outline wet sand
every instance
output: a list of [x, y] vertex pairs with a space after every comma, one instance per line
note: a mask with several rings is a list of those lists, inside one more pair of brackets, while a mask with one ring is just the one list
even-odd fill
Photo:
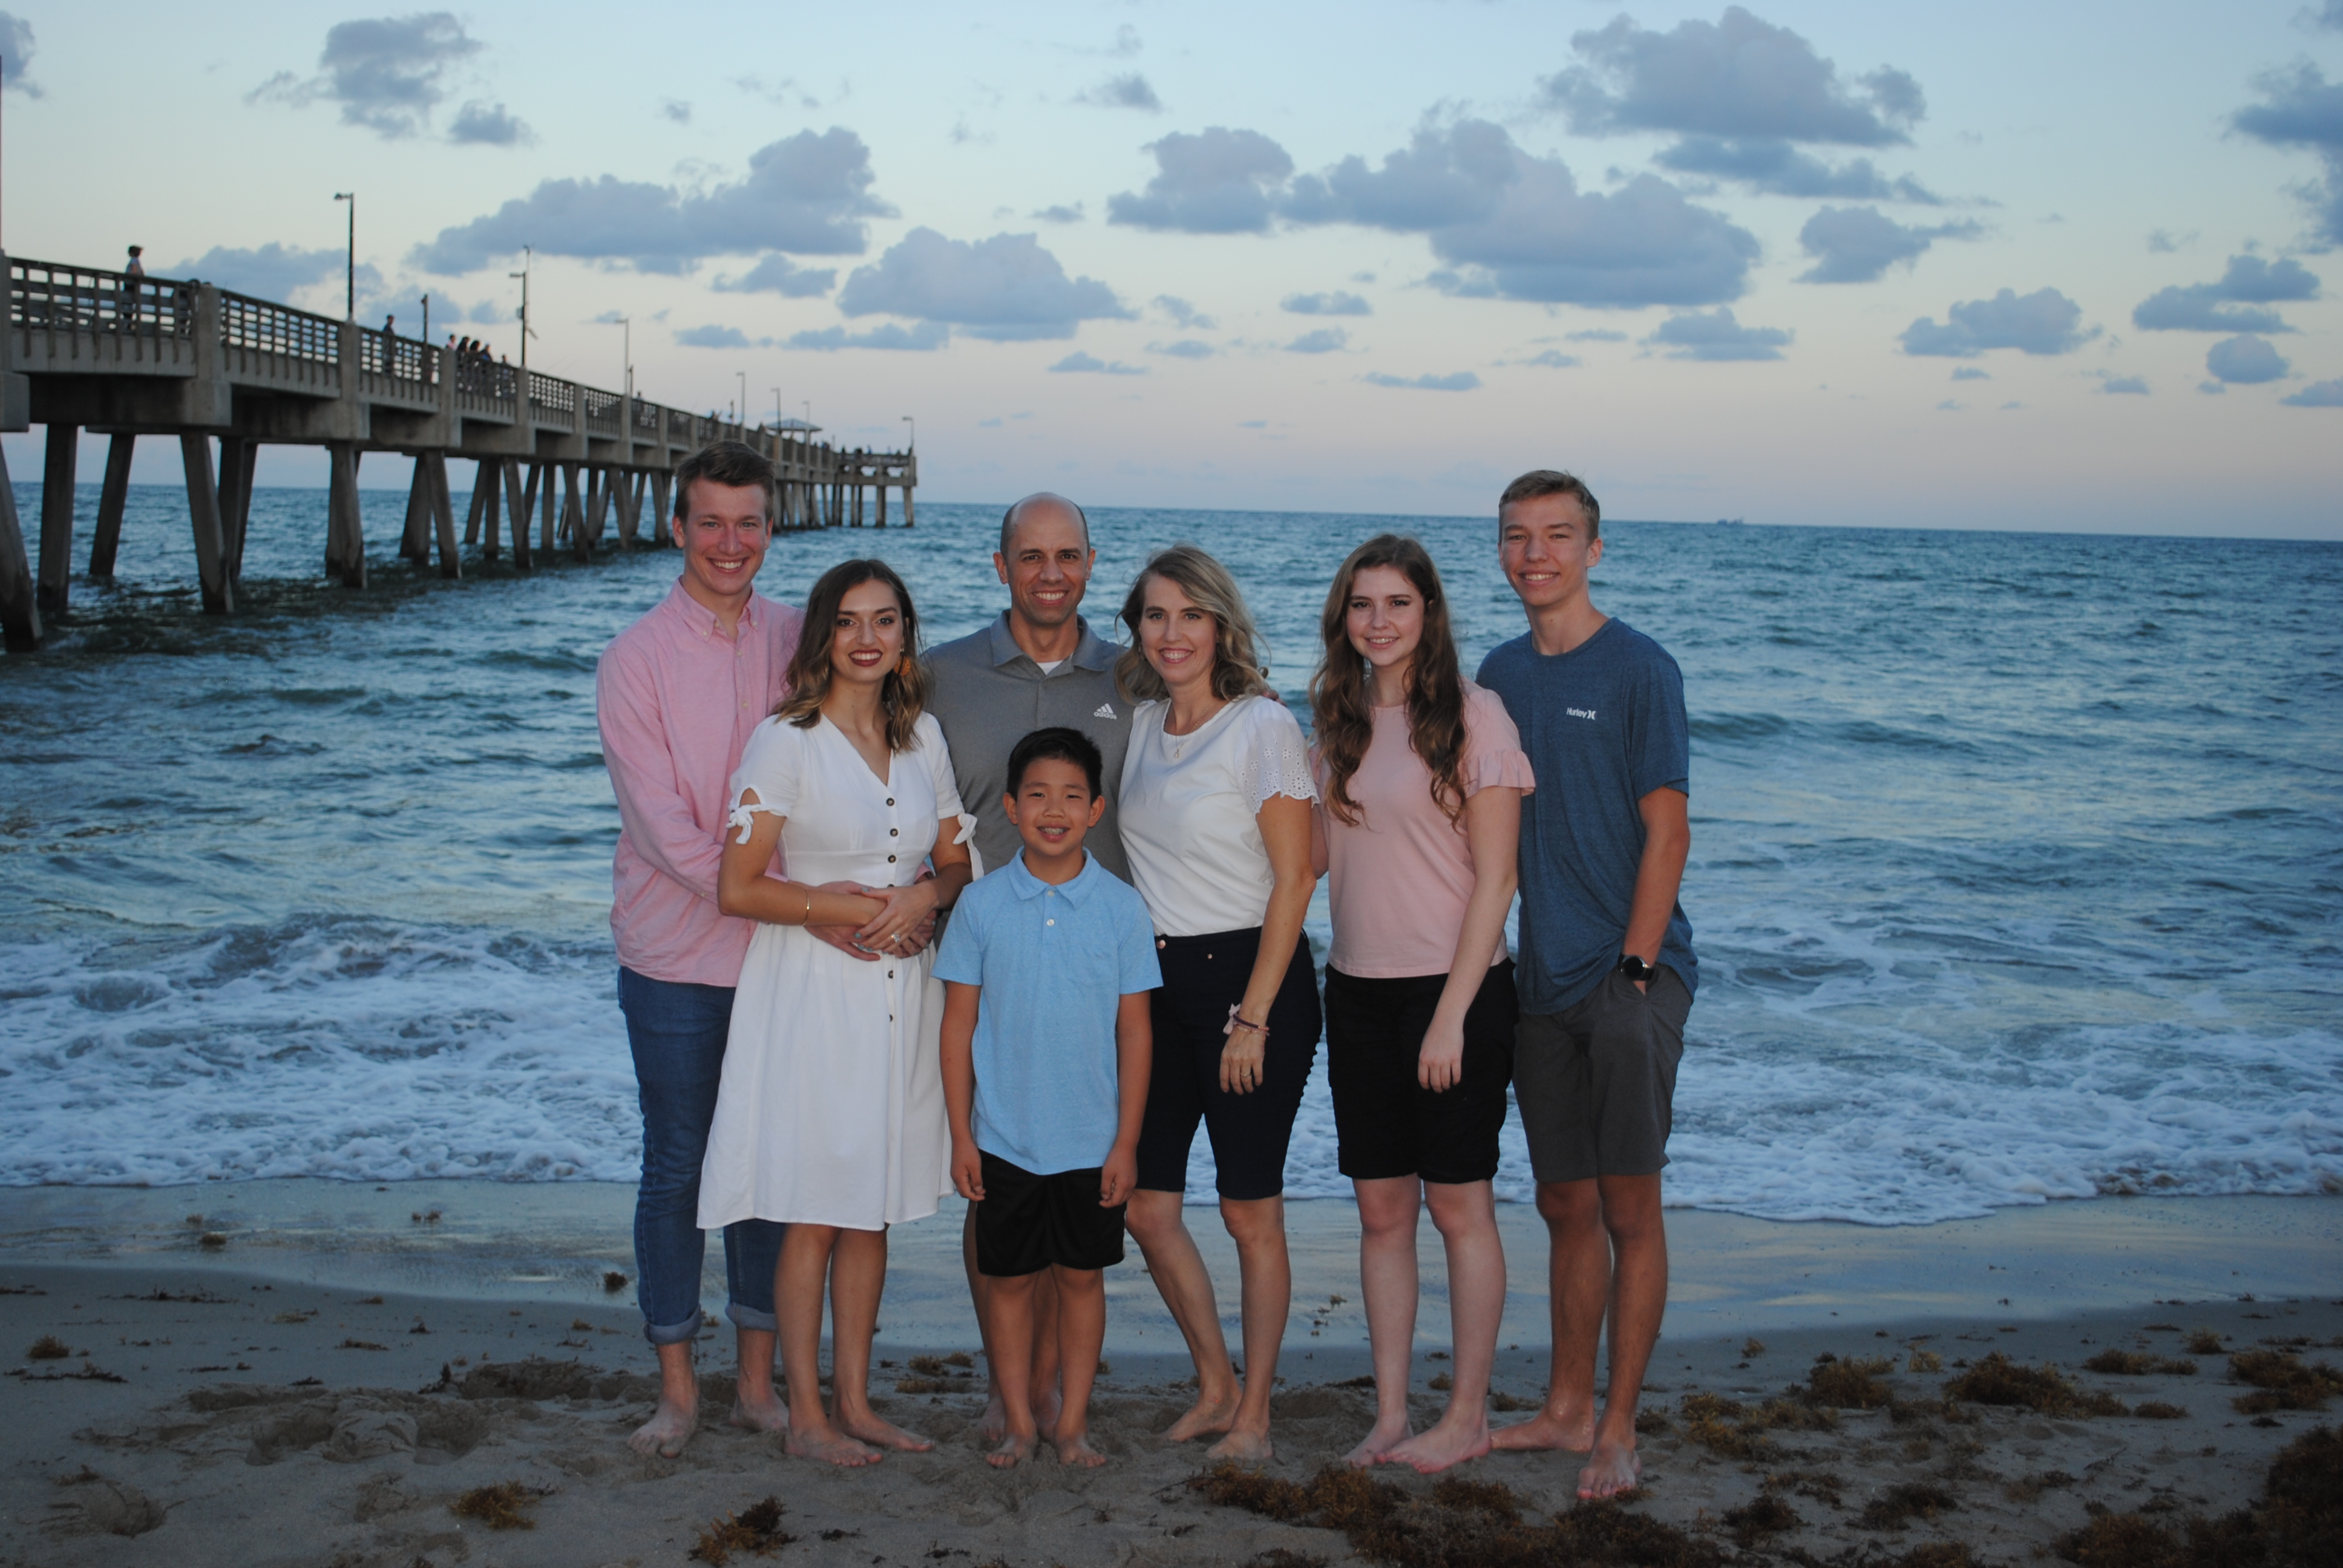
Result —
[[[1136, 1259], [1116, 1272], [1095, 1428], [1111, 1463], [1092, 1473], [1041, 1462], [1003, 1474], [981, 1462], [980, 1366], [912, 1369], [910, 1359], [977, 1351], [957, 1266], [958, 1209], [897, 1232], [877, 1386], [890, 1418], [938, 1439], [938, 1450], [850, 1473], [785, 1459], [776, 1440], [716, 1424], [729, 1396], [730, 1330], [704, 1335], [707, 1426], [679, 1461], [641, 1460], [624, 1446], [654, 1392], [630, 1290], [605, 1292], [605, 1271], [626, 1271], [627, 1192], [608, 1187], [273, 1182], [163, 1190], [19, 1189], [0, 1195], [0, 1345], [15, 1367], [0, 1453], [0, 1563], [678, 1564], [710, 1523], [776, 1495], [789, 1562], [987, 1563], [1247, 1563], [1278, 1547], [1334, 1563], [1353, 1560], [1343, 1535], [1213, 1503], [1184, 1483], [1206, 1466], [1201, 1444], [1171, 1449], [1152, 1439], [1182, 1410], [1185, 1357]], [[2101, 1509], [2223, 1512], [2253, 1497], [2277, 1449], [2330, 1415], [2236, 1411], [2227, 1353], [2266, 1347], [2342, 1361], [2343, 1201], [2321, 1199], [2141, 1199], [2066, 1204], [1914, 1230], [1769, 1222], [1672, 1212], [1676, 1273], [1666, 1332], [1647, 1382], [1646, 1489], [1631, 1507], [1731, 1561], [1741, 1549], [1725, 1518], [1765, 1487], [1798, 1523], [1751, 1538], [1752, 1561], [1963, 1542], [1980, 1562], [2024, 1562]], [[1293, 1204], [1296, 1286], [1268, 1475], [1305, 1483], [1365, 1431], [1372, 1393], [1341, 1385], [1368, 1371], [1348, 1204]], [[1503, 1211], [1513, 1290], [1498, 1361], [1497, 1404], [1534, 1404], [1546, 1374], [1543, 1232], [1533, 1212]], [[1949, 1382], [1991, 1353], [2057, 1368], [2081, 1394], [2178, 1409], [2177, 1417], [2052, 1412], [1944, 1398]], [[1832, 1409], [1793, 1400], [1794, 1424], [1761, 1430], [1762, 1413], [1824, 1355], [1890, 1358], [1875, 1379], [1894, 1408]], [[1577, 1462], [1566, 1455], [1493, 1455], [1457, 1473], [1509, 1486], [1530, 1515], [1568, 1509]], [[1430, 1420], [1446, 1329], [1435, 1239], [1428, 1224], [1415, 1409]], [[498, 1530], [450, 1512], [470, 1488], [514, 1483], [534, 1528]], [[2082, 1370], [2109, 1348], [2147, 1354], [2157, 1370], [2128, 1376]], [[1234, 1274], [1209, 1210], [1190, 1218], [1225, 1282]], [[1896, 1501], [1942, 1499], [1891, 1526]], [[1423, 1494], [1431, 1482], [1387, 1469], [1377, 1474]], [[2219, 1353], [2187, 1350], [2197, 1329], [2212, 1331]], [[64, 1356], [16, 1361], [45, 1336]]]

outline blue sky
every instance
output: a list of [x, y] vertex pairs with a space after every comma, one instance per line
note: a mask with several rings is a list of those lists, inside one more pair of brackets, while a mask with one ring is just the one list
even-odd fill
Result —
[[[109, 266], [135, 241], [153, 267], [340, 310], [343, 189], [357, 190], [362, 313], [477, 333], [511, 352], [518, 246], [536, 246], [537, 365], [616, 387], [625, 314], [643, 394], [685, 407], [800, 410], [851, 443], [891, 443], [916, 416], [926, 496], [986, 501], [1048, 485], [1095, 504], [1472, 513], [1528, 466], [1574, 467], [1618, 517], [2343, 537], [2343, 2], [1702, 7], [1516, 3], [900, 7], [766, 8], [650, 29], [639, 6], [500, 5], [398, 14], [288, 5], [65, 6], [8, 0], [4, 236], [15, 255]], [[307, 482], [322, 464], [291, 449], [265, 457], [263, 481]], [[12, 470], [37, 474], [36, 434], [7, 438]], [[367, 483], [397, 482], [397, 460], [369, 459]], [[175, 477], [158, 442], [140, 477]]]

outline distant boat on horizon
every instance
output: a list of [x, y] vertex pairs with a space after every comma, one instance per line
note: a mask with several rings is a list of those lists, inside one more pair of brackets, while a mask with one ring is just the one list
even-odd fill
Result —
[[1716, 520], [1716, 526], [1723, 527], [1736, 527], [1745, 526], [1745, 519], [1738, 518], [1720, 518]]

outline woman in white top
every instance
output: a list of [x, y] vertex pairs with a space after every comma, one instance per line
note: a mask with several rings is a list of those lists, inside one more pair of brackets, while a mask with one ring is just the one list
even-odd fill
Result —
[[[1497, 697], [1462, 677], [1438, 571], [1419, 541], [1386, 533], [1358, 548], [1339, 569], [1322, 614], [1322, 660], [1312, 688], [1319, 799], [1313, 859], [1330, 873], [1333, 934], [1325, 983], [1328, 1058], [1342, 1173], [1353, 1179], [1362, 1223], [1361, 1271], [1378, 1392], [1376, 1423], [1347, 1457], [1356, 1466], [1388, 1462], [1434, 1473], [1490, 1451], [1485, 1400], [1507, 1282], [1493, 1199], [1518, 1010], [1503, 925], [1515, 890], [1521, 797], [1534, 782], [1515, 727]], [[1428, 1205], [1445, 1244], [1454, 1360], [1448, 1409], [1432, 1429], [1412, 1437], [1407, 1399], [1418, 1297], [1417, 1216]]]
[[[776, 1316], [790, 1406], [788, 1452], [851, 1466], [874, 1462], [885, 1449], [924, 1450], [932, 1444], [879, 1418], [868, 1402], [870, 1352], [886, 1270], [888, 1225], [930, 1215], [950, 1186], [939, 1045], [943, 988], [932, 980], [919, 928], [970, 881], [969, 829], [938, 722], [924, 712], [915, 609], [900, 579], [882, 561], [852, 559], [830, 569], [813, 588], [789, 677], [791, 697], [753, 732], [731, 781], [732, 812], [718, 886], [722, 911], [759, 920], [742, 968], [701, 1181], [699, 1223], [708, 1230], [749, 1217], [788, 1222], [776, 1277]], [[834, 1412], [825, 1412], [818, 1379], [825, 1281], [832, 1316]], [[854, 943], [880, 961], [860, 961], [806, 932], [806, 926], [855, 927]], [[778, 848], [792, 879], [768, 875]], [[842, 880], [860, 886], [861, 893], [823, 890]], [[937, 875], [914, 880], [930, 859]]]
[[[1200, 1399], [1164, 1435], [1173, 1441], [1226, 1432], [1213, 1455], [1247, 1460], [1269, 1458], [1269, 1402], [1292, 1290], [1281, 1192], [1291, 1128], [1313, 1062], [1322, 1021], [1311, 953], [1301, 927], [1315, 882], [1310, 853], [1312, 784], [1301, 726], [1270, 691], [1255, 651], [1257, 637], [1233, 579], [1209, 554], [1184, 544], [1154, 556], [1134, 584], [1121, 613], [1135, 641], [1116, 667], [1124, 691], [1138, 699], [1117, 802], [1126, 858], [1155, 925], [1163, 983], [1151, 1002], [1155, 1050], [1127, 1226], [1189, 1345], [1199, 1375]], [[1212, 1139], [1222, 1217], [1239, 1251], [1246, 1380], [1239, 1386], [1220, 1325], [1212, 1282], [1182, 1217], [1189, 1153], [1199, 1120]]]

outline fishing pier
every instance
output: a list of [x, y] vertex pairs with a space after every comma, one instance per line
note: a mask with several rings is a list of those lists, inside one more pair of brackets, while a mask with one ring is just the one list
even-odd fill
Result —
[[[667, 544], [672, 469], [683, 457], [715, 439], [739, 439], [773, 459], [779, 472], [779, 528], [887, 527], [889, 490], [900, 490], [901, 526], [912, 527], [915, 454], [839, 448], [810, 440], [815, 431], [723, 421], [219, 288], [215, 286], [2, 256], [10, 288], [5, 332], [0, 335], [0, 429], [47, 431], [36, 548], [29, 555], [4, 455], [0, 455], [0, 629], [11, 652], [38, 648], [45, 623], [66, 609], [75, 553], [75, 467], [83, 431], [111, 436], [86, 567], [92, 578], [114, 575], [136, 442], [141, 435], [178, 439], [205, 611], [234, 612], [256, 455], [263, 444], [323, 446], [331, 456], [323, 553], [326, 576], [354, 589], [367, 584], [357, 473], [366, 452], [398, 452], [415, 460], [399, 555], [446, 578], [461, 578], [463, 549], [525, 569], [563, 549], [576, 557]], [[460, 536], [447, 474], [450, 459], [478, 464]]]

